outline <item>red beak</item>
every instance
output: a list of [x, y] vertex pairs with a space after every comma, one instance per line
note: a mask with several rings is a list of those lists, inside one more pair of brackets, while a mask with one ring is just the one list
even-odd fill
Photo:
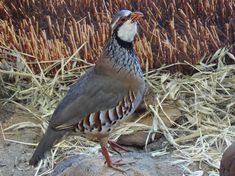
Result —
[[143, 13], [139, 12], [132, 12], [131, 15], [131, 19], [133, 22], [137, 22], [138, 20], [144, 16]]

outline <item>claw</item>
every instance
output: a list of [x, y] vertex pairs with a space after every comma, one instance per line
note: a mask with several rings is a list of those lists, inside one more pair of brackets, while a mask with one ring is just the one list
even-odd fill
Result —
[[108, 144], [109, 144], [113, 151], [117, 152], [120, 156], [122, 156], [121, 153], [116, 149], [124, 150], [122, 151], [128, 152], [130, 151], [126, 149], [115, 142], [113, 141], [108, 140]]
[[[121, 166], [126, 164], [124, 163], [119, 163], [123, 160], [121, 159], [115, 161], [112, 161], [111, 165], [112, 164], [114, 166]], [[104, 163], [107, 164], [106, 160]]]
[[116, 167], [121, 166], [126, 164], [124, 163], [120, 163], [122, 160], [121, 159], [116, 161], [112, 162], [107, 149], [104, 145], [102, 148], [101, 146], [101, 151], [103, 155], [104, 156], [106, 161], [104, 162], [107, 163], [107, 166], [115, 170], [119, 171], [123, 173], [125, 173], [125, 171]]
[[113, 169], [123, 173], [126, 174], [126, 171], [123, 170], [114, 166], [115, 165], [110, 165], [112, 166], [107, 166]]

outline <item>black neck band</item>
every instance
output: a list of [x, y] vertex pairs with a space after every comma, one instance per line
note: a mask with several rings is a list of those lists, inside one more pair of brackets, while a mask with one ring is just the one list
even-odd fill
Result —
[[114, 36], [120, 46], [129, 50], [133, 49], [133, 43], [131, 42], [127, 42], [119, 38], [121, 37], [118, 37], [117, 32], [118, 31], [114, 31]]

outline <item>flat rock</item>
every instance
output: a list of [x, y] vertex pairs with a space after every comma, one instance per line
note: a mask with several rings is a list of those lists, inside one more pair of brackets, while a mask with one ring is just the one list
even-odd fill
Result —
[[118, 167], [119, 168], [126, 172], [123, 173], [119, 171], [107, 167], [104, 163], [104, 158], [101, 156], [90, 156], [83, 154], [72, 157], [58, 164], [54, 170], [52, 176], [107, 176], [121, 176], [125, 175], [132, 176], [170, 176], [174, 175], [175, 176], [179, 176], [183, 175], [183, 171], [181, 167], [173, 164], [174, 160], [170, 155], [166, 155], [159, 157], [152, 157], [149, 153], [128, 152], [124, 154], [123, 153], [122, 157], [116, 155], [111, 157], [113, 161], [117, 160], [122, 159], [122, 163], [126, 164]]

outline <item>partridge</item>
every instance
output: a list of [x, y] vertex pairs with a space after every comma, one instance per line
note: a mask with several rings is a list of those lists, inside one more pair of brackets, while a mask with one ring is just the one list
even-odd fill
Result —
[[235, 174], [235, 143], [232, 143], [224, 152], [222, 156], [221, 162], [220, 165], [220, 176], [234, 176]]
[[[111, 28], [111, 32], [101, 55], [94, 67], [90, 69], [72, 86], [70, 88], [65, 97], [59, 103], [52, 116], [45, 134], [38, 145], [32, 157], [28, 163], [35, 166], [44, 156], [45, 152], [51, 149], [55, 143], [59, 140], [66, 134], [74, 131], [83, 136], [99, 141], [101, 147], [101, 151], [109, 167], [112, 167], [116, 164], [110, 158], [108, 151], [106, 147], [108, 142], [109, 135], [112, 131], [121, 121], [125, 121], [135, 110], [140, 103], [144, 94], [145, 84], [143, 74], [139, 64], [137, 56], [133, 47], [134, 38], [137, 32], [137, 21], [144, 16], [141, 12], [132, 12], [128, 10], [120, 10], [112, 19]], [[110, 143], [114, 148], [118, 146], [114, 143]]]

